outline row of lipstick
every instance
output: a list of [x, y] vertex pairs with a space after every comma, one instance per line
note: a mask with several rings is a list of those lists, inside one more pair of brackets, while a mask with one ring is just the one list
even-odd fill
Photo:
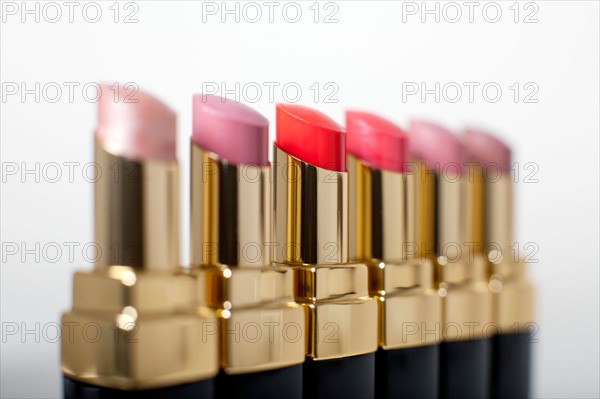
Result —
[[345, 129], [319, 111], [296, 105], [277, 105], [274, 163], [268, 161], [268, 120], [249, 107], [210, 94], [193, 97], [193, 129], [191, 151], [191, 267], [183, 269], [179, 262], [178, 167], [176, 157], [176, 120], [174, 112], [152, 96], [122, 89], [119, 98], [101, 97], [94, 159], [100, 167], [119, 172], [95, 182], [95, 241], [111, 255], [99, 259], [92, 272], [78, 272], [74, 278], [73, 310], [63, 315], [63, 324], [95, 327], [96, 336], [63, 336], [61, 353], [66, 398], [163, 397], [278, 397], [331, 398], [398, 397], [515, 398], [528, 396], [530, 351], [526, 332], [532, 321], [532, 290], [524, 276], [523, 264], [506, 255], [511, 245], [511, 215], [510, 150], [501, 141], [485, 133], [467, 132], [460, 140], [438, 125], [413, 122], [407, 135], [395, 124], [366, 112], [347, 112]]

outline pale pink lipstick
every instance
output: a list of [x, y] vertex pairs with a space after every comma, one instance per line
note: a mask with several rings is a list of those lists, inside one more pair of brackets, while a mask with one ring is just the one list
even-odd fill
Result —
[[450, 131], [443, 127], [433, 123], [421, 121], [411, 121], [409, 131], [409, 155], [412, 160], [418, 160], [423, 162], [429, 170], [444, 170], [451, 167], [453, 171], [457, 167], [460, 174], [462, 159], [462, 147], [460, 141]]
[[146, 93], [138, 91], [134, 86], [114, 88], [107, 85], [101, 85], [102, 94], [98, 104], [98, 126], [96, 130], [96, 137], [102, 144], [105, 149], [115, 155], [137, 160], [152, 159], [171, 161], [176, 160], [176, 114], [171, 109], [156, 98]]
[[492, 165], [501, 169], [503, 173], [510, 173], [511, 151], [507, 145], [492, 135], [481, 131], [468, 129], [463, 133], [462, 138], [466, 156], [470, 161], [479, 163], [478, 166], [484, 169], [489, 166]]
[[193, 98], [193, 127], [192, 140], [194, 144], [210, 152], [231, 163], [259, 166], [265, 166], [269, 164], [268, 157], [268, 122], [266, 118], [251, 108], [243, 104], [221, 97], [203, 94], [195, 94]]

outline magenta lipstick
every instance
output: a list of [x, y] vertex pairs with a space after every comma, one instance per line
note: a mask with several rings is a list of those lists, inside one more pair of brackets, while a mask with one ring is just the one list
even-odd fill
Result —
[[305, 348], [304, 310], [293, 301], [293, 272], [289, 266], [271, 264], [271, 170], [268, 160], [268, 122], [263, 116], [245, 105], [220, 97], [200, 94], [193, 97], [193, 131], [191, 142], [191, 251], [192, 273], [205, 288], [206, 298], [201, 298], [217, 313], [220, 330], [220, 371], [217, 377], [216, 397], [257, 398], [300, 398], [302, 394], [302, 366]]
[[378, 337], [379, 349], [376, 354], [375, 373], [376, 377], [375, 392], [377, 398], [433, 398], [438, 396], [439, 341], [440, 335], [435, 333], [441, 321], [442, 303], [434, 286], [434, 264], [428, 259], [420, 257], [416, 249], [416, 195], [417, 175], [407, 173], [407, 136], [398, 126], [378, 116], [364, 112], [348, 111], [346, 116], [350, 202], [350, 258], [367, 263], [369, 270], [369, 291], [378, 303]]

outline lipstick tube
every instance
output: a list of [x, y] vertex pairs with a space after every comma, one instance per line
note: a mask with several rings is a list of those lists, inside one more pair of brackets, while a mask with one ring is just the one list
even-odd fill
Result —
[[409, 150], [413, 162], [411, 172], [417, 176], [416, 195], [417, 228], [416, 233], [420, 256], [428, 258], [434, 263], [437, 290], [442, 299], [442, 313], [441, 336], [443, 341], [440, 348], [440, 385], [439, 398], [482, 398], [488, 396], [491, 346], [487, 333], [492, 314], [492, 300], [487, 281], [487, 267], [483, 256], [470, 250], [464, 239], [465, 227], [471, 223], [465, 219], [471, 216], [464, 192], [464, 176], [462, 172], [462, 148], [460, 143], [450, 132], [439, 126], [423, 122], [413, 122], [410, 127]]
[[378, 337], [379, 349], [376, 355], [376, 385], [375, 390], [377, 398], [436, 398], [438, 393], [439, 343], [441, 339], [439, 332], [442, 313], [441, 300], [434, 286], [434, 270], [432, 261], [418, 256], [415, 233], [416, 223], [416, 203], [417, 175], [405, 173], [406, 136], [400, 128], [385, 119], [364, 112], [346, 112], [349, 157], [347, 161], [350, 178], [350, 258], [365, 262], [369, 267], [369, 293], [377, 299], [379, 320], [378, 325]]
[[493, 296], [492, 319], [496, 333], [493, 337], [491, 391], [491, 398], [529, 398], [529, 389], [531, 354], [530, 329], [533, 325], [533, 288], [526, 278], [525, 265], [521, 260], [515, 261], [510, 254], [510, 248], [512, 244], [512, 184], [510, 178], [510, 149], [498, 139], [486, 133], [475, 131], [466, 131], [463, 136], [466, 158], [471, 170], [467, 193], [474, 209], [479, 213], [476, 224], [470, 228], [471, 241], [482, 244], [477, 247], [488, 261], [489, 287]]
[[274, 398], [279, 397], [300, 398], [302, 390], [302, 363], [304, 359], [304, 313], [301, 307], [293, 302], [293, 272], [288, 266], [272, 266], [271, 261], [271, 201], [271, 170], [268, 160], [268, 121], [255, 111], [241, 104], [215, 96], [194, 95], [194, 129], [191, 146], [191, 253], [192, 273], [205, 284], [206, 301], [217, 313], [220, 325], [220, 369], [216, 389], [217, 397], [260, 398]]
[[377, 306], [375, 300], [368, 296], [368, 271], [365, 264], [348, 262], [348, 176], [345, 165], [345, 133], [343, 128], [324, 115], [311, 109], [295, 105], [277, 105], [277, 135], [274, 151], [275, 176], [274, 181], [274, 261], [278, 264], [291, 265], [294, 271], [294, 297], [306, 313], [306, 360], [304, 364], [303, 398], [355, 397], [367, 398], [374, 396], [374, 353], [377, 347]]
[[[216, 325], [215, 314], [200, 304], [195, 279], [180, 273], [179, 261], [178, 165], [175, 156], [175, 115], [165, 106], [149, 95], [121, 88], [119, 100], [106, 95], [99, 101], [99, 121], [95, 144], [95, 161], [103, 174], [95, 184], [95, 238], [100, 257], [91, 272], [77, 272], [74, 277], [73, 309], [62, 316], [62, 368], [66, 398], [195, 397], [212, 397], [214, 377], [218, 371], [216, 338], [206, 334], [207, 327]], [[136, 95], [137, 103], [124, 101]]]

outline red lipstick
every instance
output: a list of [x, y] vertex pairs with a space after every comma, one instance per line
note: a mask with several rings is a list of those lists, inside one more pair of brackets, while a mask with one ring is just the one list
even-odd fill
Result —
[[374, 390], [374, 353], [377, 348], [377, 306], [374, 299], [368, 296], [368, 272], [366, 264], [348, 263], [348, 174], [346, 168], [345, 132], [342, 127], [320, 112], [302, 106], [278, 105], [276, 141], [274, 148], [275, 159], [274, 212], [274, 262], [293, 267], [295, 300], [306, 310], [306, 360], [303, 366], [303, 395], [307, 398], [352, 397], [372, 397]]
[[375, 396], [379, 398], [420, 397], [438, 397], [439, 334], [423, 334], [422, 331], [436, 331], [441, 321], [442, 312], [441, 301], [434, 286], [434, 270], [432, 261], [419, 257], [415, 249], [416, 209], [415, 204], [418, 179], [416, 174], [404, 173], [407, 142], [406, 134], [396, 125], [378, 116], [362, 112], [346, 112], [348, 151], [348, 168], [350, 180], [350, 256], [352, 260], [365, 262], [369, 269], [369, 292], [377, 300], [379, 320], [378, 342], [380, 347], [376, 354], [376, 377]]
[[290, 155], [308, 164], [325, 169], [342, 172], [346, 172], [346, 138], [344, 130], [339, 124], [320, 112], [304, 106], [285, 104], [278, 104], [276, 110], [276, 146]]

